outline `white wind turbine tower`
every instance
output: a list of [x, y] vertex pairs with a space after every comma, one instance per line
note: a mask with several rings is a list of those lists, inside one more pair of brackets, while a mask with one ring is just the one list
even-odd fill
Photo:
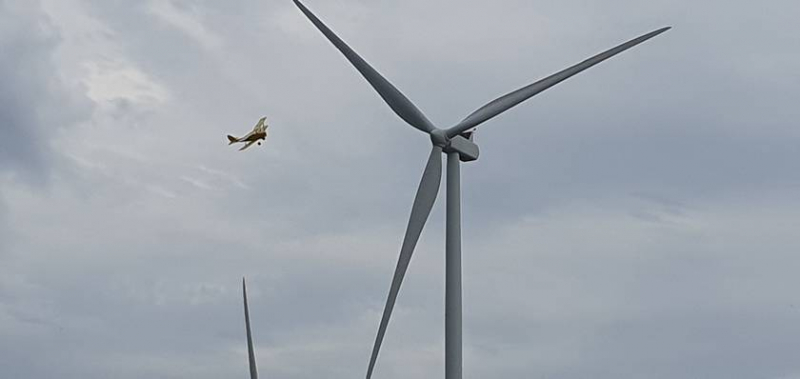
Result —
[[247, 344], [248, 350], [248, 360], [250, 376], [251, 379], [258, 379], [253, 342], [252, 338], [248, 304], [246, 286], [245, 280], [243, 277], [242, 284], [243, 300], [244, 308], [244, 312], [246, 331]]

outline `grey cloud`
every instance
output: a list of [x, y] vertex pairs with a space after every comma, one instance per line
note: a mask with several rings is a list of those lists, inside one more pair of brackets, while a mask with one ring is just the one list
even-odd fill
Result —
[[[482, 148], [482, 159], [463, 167], [466, 371], [475, 377], [735, 377], [782, 377], [799, 370], [787, 354], [798, 349], [794, 317], [795, 258], [796, 160], [796, 56], [789, 52], [794, 2], [773, 2], [756, 13], [749, 2], [710, 2], [688, 6], [667, 1], [458, 3], [411, 1], [397, 3], [305, 1], [318, 14], [443, 127], [454, 122], [493, 97], [551, 73], [625, 39], [668, 23], [674, 30], [562, 84], [482, 126], [476, 137]], [[180, 377], [245, 376], [239, 277], [247, 274], [262, 376], [343, 378], [363, 375], [405, 223], [428, 148], [427, 138], [402, 123], [347, 63], [289, 2], [238, 2], [166, 1], [178, 13], [179, 23], [153, 13], [150, 2], [77, 2], [73, 5], [107, 27], [99, 35], [71, 40], [71, 59], [116, 59], [124, 63], [121, 79], [134, 70], [164, 92], [149, 104], [121, 96], [98, 105], [88, 128], [68, 130], [57, 143], [50, 189], [30, 191], [14, 182], [0, 182], [11, 223], [0, 237], [8, 254], [0, 256], [0, 296], [0, 364], [19, 377]], [[442, 218], [440, 198], [407, 276], [376, 374], [388, 378], [442, 374]], [[239, 153], [225, 146], [224, 134], [246, 131], [262, 113], [271, 119], [270, 139], [262, 149]], [[115, 47], [90, 54], [95, 38]], [[30, 155], [48, 162], [46, 149], [26, 148]], [[47, 106], [48, 95], [31, 98], [49, 110]], [[207, 32], [217, 44], [197, 40]]]
[[49, 135], [70, 125], [86, 114], [86, 104], [61, 82], [53, 54], [59, 43], [59, 35], [48, 19], [41, 11], [37, 2], [12, 1], [0, 3], [0, 49], [2, 53], [0, 60], [0, 77], [3, 83], [0, 87], [0, 126], [3, 137], [0, 141], [0, 168], [15, 172], [28, 179], [41, 180], [48, 170], [50, 162]]

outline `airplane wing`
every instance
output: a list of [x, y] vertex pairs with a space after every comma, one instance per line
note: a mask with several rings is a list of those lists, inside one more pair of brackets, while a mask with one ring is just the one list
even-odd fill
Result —
[[264, 125], [266, 118], [267, 117], [261, 117], [258, 122], [253, 129], [253, 132], [258, 132], [263, 130], [264, 129]]
[[251, 136], [257, 132], [254, 131], [252, 131], [239, 138], [239, 141], [244, 141], [251, 137]]
[[249, 142], [248, 142], [241, 148], [238, 150], [240, 151], [244, 150], [249, 147], [257, 141], [251, 141]]

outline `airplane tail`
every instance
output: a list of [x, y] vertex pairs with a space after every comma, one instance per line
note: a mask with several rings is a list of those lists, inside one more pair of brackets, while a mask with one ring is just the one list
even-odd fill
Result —
[[231, 135], [227, 135], [227, 137], [229, 141], [229, 145], [234, 143], [239, 142], [239, 139]]

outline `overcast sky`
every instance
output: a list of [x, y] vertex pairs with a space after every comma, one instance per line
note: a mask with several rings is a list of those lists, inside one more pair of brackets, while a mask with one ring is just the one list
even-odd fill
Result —
[[[400, 120], [289, 0], [196, 1], [0, 0], [0, 376], [7, 378], [247, 378], [240, 282], [247, 275], [259, 370], [264, 378], [358, 378], [364, 375], [412, 201], [429, 149], [429, 139]], [[464, 378], [800, 378], [800, 169], [800, 73], [800, 3], [792, 0], [679, 2], [670, 0], [458, 1], [427, 0], [367, 1], [308, 0], [304, 3], [409, 97], [437, 126], [448, 127], [491, 99], [643, 33], [671, 24], [674, 29], [567, 81], [481, 126], [476, 135], [482, 158], [463, 166]], [[411, 264], [376, 367], [375, 379], [443, 376], [443, 202], [440, 197]], [[226, 144], [225, 134], [245, 134], [263, 114], [268, 117], [270, 135], [265, 145], [240, 152]]]

